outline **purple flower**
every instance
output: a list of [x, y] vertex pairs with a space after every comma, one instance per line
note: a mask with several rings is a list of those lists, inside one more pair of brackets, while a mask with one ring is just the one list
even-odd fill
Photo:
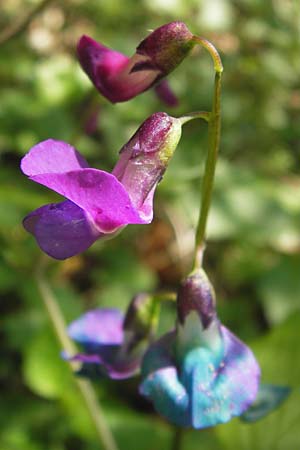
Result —
[[173, 118], [164, 113], [155, 113], [146, 120], [120, 152], [120, 157], [112, 173], [88, 167], [87, 162], [73, 147], [66, 143], [49, 139], [34, 146], [22, 160], [21, 169], [30, 179], [47, 187], [67, 198], [64, 202], [45, 205], [27, 215], [23, 223], [26, 230], [33, 234], [42, 250], [49, 255], [58, 259], [65, 259], [86, 250], [97, 239], [112, 235], [127, 224], [142, 224], [151, 222], [153, 215], [153, 197], [155, 189], [161, 179], [174, 152], [181, 135], [181, 124], [179, 119]]
[[145, 294], [139, 294], [133, 298], [125, 316], [117, 309], [96, 309], [88, 312], [70, 324], [68, 328], [68, 333], [70, 337], [83, 346], [85, 353], [80, 353], [67, 359], [74, 361], [79, 361], [83, 363], [83, 368], [78, 372], [87, 375], [105, 375], [114, 379], [123, 379], [128, 378], [134, 375], [139, 371], [141, 360], [157, 325], [159, 310], [159, 302], [154, 298]]
[[[177, 67], [188, 54], [195, 44], [193, 36], [184, 23], [176, 21], [162, 26], [155, 30], [139, 44], [134, 55], [130, 58], [95, 41], [87, 36], [82, 36], [77, 47], [79, 61], [83, 69], [101, 94], [113, 103], [126, 101], [150, 88]], [[162, 100], [171, 106], [176, 106], [177, 100], [165, 81], [156, 86], [156, 92]]]
[[255, 400], [259, 385], [260, 369], [250, 349], [218, 321], [216, 313], [214, 292], [203, 270], [197, 270], [188, 277], [182, 284], [179, 290], [177, 299], [178, 321], [176, 330], [165, 335], [150, 347], [145, 355], [142, 365], [142, 373], [143, 381], [140, 387], [140, 392], [152, 401], [156, 410], [176, 425], [200, 429], [229, 421], [232, 417], [241, 415]]

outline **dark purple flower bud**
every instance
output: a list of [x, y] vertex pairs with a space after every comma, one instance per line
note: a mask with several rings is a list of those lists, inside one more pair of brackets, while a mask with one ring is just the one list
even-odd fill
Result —
[[184, 23], [179, 21], [175, 21], [164, 25], [155, 30], [139, 44], [136, 50], [137, 54], [145, 56], [149, 58], [149, 63], [152, 67], [159, 68], [164, 77], [176, 68], [188, 54], [195, 44], [192, 34]]
[[178, 318], [181, 325], [183, 325], [187, 316], [188, 316], [190, 312], [194, 311], [198, 314], [204, 329], [206, 329], [216, 317], [215, 300], [215, 294], [212, 286], [207, 276], [203, 270], [196, 270], [185, 279], [184, 279], [179, 288], [177, 299], [177, 304]]
[[[137, 53], [130, 58], [114, 50], [108, 48], [87, 36], [82, 36], [78, 44], [77, 49], [79, 61], [83, 69], [101, 94], [113, 103], [125, 101], [130, 99], [150, 88], [162, 78], [166, 76], [180, 64], [195, 44], [193, 37], [183, 22], [171, 22], [153, 31], [137, 48]], [[171, 93], [167, 96], [165, 91], [160, 97], [166, 100], [167, 104], [174, 103], [174, 97]]]
[[141, 293], [134, 297], [130, 304], [125, 317], [118, 309], [97, 309], [88, 312], [70, 324], [68, 328], [68, 333], [70, 337], [83, 346], [84, 352], [71, 357], [65, 356], [66, 359], [82, 362], [83, 366], [79, 373], [89, 375], [102, 374], [114, 379], [124, 379], [136, 375], [139, 371], [141, 360], [155, 332], [157, 326], [160, 306], [158, 301], [153, 297], [147, 294]]
[[147, 119], [121, 151], [119, 160], [111, 174], [97, 169], [90, 168], [82, 156], [70, 145], [61, 141], [47, 140], [35, 145], [21, 161], [21, 169], [30, 179], [43, 185], [66, 197], [67, 201], [41, 207], [26, 216], [23, 223], [26, 230], [33, 234], [42, 250], [54, 258], [65, 259], [85, 250], [97, 239], [112, 235], [126, 225], [149, 223], [153, 217], [153, 197], [155, 189], [163, 174], [180, 138], [181, 132], [180, 120], [171, 117], [164, 113], [155, 113]]

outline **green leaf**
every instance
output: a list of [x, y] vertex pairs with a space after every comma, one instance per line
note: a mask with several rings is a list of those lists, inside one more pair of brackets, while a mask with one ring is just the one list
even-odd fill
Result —
[[240, 419], [246, 422], [255, 422], [263, 418], [274, 410], [282, 404], [286, 400], [288, 396], [291, 392], [291, 388], [284, 386], [280, 386], [268, 384], [261, 384], [259, 388], [258, 394], [256, 399], [254, 403], [240, 416]]
[[24, 377], [27, 385], [33, 392], [46, 398], [59, 398], [63, 392], [68, 389], [72, 381], [71, 375], [65, 362], [61, 359], [60, 354], [62, 350], [58, 345], [54, 336], [51, 331], [46, 329], [36, 336], [36, 338], [31, 342], [26, 350], [24, 364]]

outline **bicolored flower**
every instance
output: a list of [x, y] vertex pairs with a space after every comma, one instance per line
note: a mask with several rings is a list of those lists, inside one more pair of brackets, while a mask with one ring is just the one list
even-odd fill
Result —
[[[155, 30], [139, 44], [134, 55], [130, 58], [95, 41], [87, 36], [82, 36], [77, 47], [79, 61], [83, 69], [101, 94], [113, 103], [126, 101], [147, 90], [157, 83], [177, 67], [188, 54], [195, 44], [193, 36], [184, 23], [176, 21], [162, 26]], [[176, 99], [165, 81], [156, 86], [156, 92], [164, 101], [172, 106], [176, 103]]]
[[49, 139], [34, 146], [22, 160], [21, 169], [30, 179], [47, 187], [67, 198], [64, 202], [45, 205], [27, 215], [23, 222], [25, 229], [34, 235], [41, 249], [49, 255], [57, 259], [65, 259], [86, 250], [95, 240], [112, 235], [128, 224], [143, 224], [151, 222], [153, 215], [153, 198], [155, 189], [162, 177], [181, 137], [181, 123], [179, 119], [173, 118], [164, 113], [155, 113], [146, 120], [120, 152], [119, 160], [111, 173], [89, 167], [84, 158], [70, 145], [64, 142]]
[[258, 389], [260, 374], [260, 369], [250, 349], [224, 326], [220, 324], [216, 313], [214, 291], [203, 270], [197, 270], [185, 279], [179, 290], [177, 300], [178, 321], [176, 330], [165, 335], [150, 347], [144, 358], [142, 366], [142, 373], [143, 381], [140, 387], [140, 392], [152, 401], [156, 410], [175, 425], [200, 429], [229, 421], [232, 417], [241, 415], [255, 400]]
[[154, 298], [146, 294], [138, 294], [131, 302], [125, 316], [117, 309], [96, 309], [88, 312], [70, 324], [68, 328], [68, 333], [71, 338], [83, 346], [84, 352], [66, 359], [82, 362], [83, 366], [79, 373], [89, 376], [105, 375], [113, 379], [123, 379], [128, 378], [134, 375], [139, 371], [141, 360], [147, 348], [157, 326], [159, 311], [159, 302]]

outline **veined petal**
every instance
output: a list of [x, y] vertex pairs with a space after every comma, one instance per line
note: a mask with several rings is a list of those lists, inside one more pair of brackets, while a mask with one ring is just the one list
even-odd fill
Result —
[[85, 250], [92, 245], [95, 240], [99, 238], [101, 234], [95, 227], [92, 221], [88, 218], [83, 209], [70, 201], [45, 205], [37, 209], [26, 216], [23, 222], [25, 229], [29, 232], [34, 235], [41, 249], [50, 256], [57, 259], [66, 259]]
[[93, 169], [82, 169], [63, 173], [46, 173], [30, 177], [32, 180], [44, 185], [69, 199], [90, 214], [100, 232], [106, 233], [110, 233], [122, 226], [132, 223], [138, 224], [143, 223], [147, 223], [133, 206], [128, 193], [123, 185], [119, 182], [115, 176], [104, 171]]
[[88, 164], [76, 149], [67, 143], [51, 139], [43, 141], [31, 148], [31, 150], [22, 158], [21, 165], [21, 169], [25, 175], [32, 176], [47, 173], [62, 173], [83, 168], [87, 168]]
[[118, 345], [122, 343], [123, 339], [123, 325], [124, 315], [120, 310], [111, 308], [102, 308], [89, 311], [76, 320], [71, 323], [68, 328], [68, 333], [71, 338], [91, 351], [95, 351], [104, 345]]

